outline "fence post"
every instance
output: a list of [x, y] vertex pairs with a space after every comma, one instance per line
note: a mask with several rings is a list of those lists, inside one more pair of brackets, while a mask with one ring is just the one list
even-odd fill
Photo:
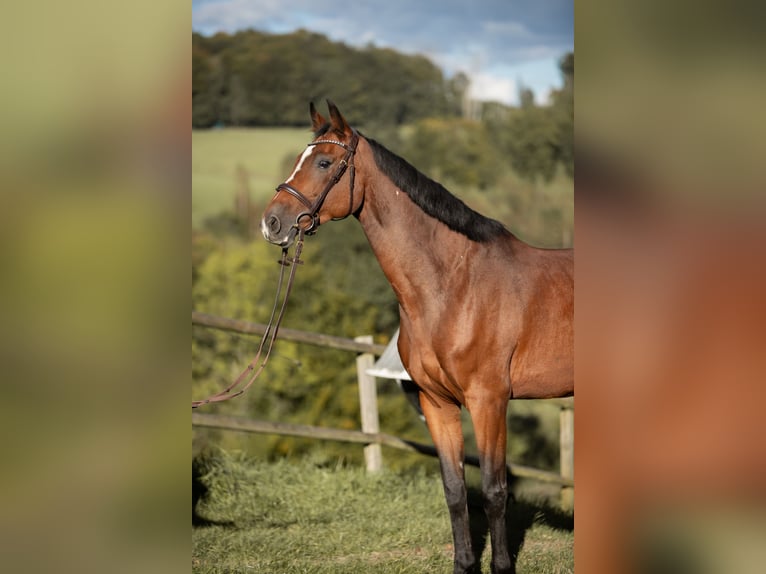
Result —
[[[560, 472], [563, 477], [567, 478], [574, 479], [574, 408], [563, 405], [560, 410]], [[563, 508], [570, 509], [574, 507], [574, 487], [566, 486], [561, 487], [561, 505]]]
[[[357, 356], [356, 362], [359, 392], [361, 416], [362, 432], [379, 433], [379, 420], [377, 400], [376, 381], [375, 377], [368, 374], [366, 370], [374, 366], [374, 355], [370, 353], [364, 353]], [[364, 447], [364, 453], [367, 471], [372, 472], [380, 471], [382, 467], [382, 452], [380, 444], [370, 444]], [[368, 335], [355, 337], [355, 342], [372, 343], [373, 337]]]

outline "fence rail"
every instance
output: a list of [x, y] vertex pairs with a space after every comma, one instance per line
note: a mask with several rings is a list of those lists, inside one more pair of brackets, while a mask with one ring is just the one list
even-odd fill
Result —
[[[433, 446], [403, 439], [384, 433], [368, 433], [361, 431], [340, 429], [257, 420], [242, 417], [197, 413], [192, 413], [192, 425], [234, 431], [291, 436], [372, 445], [381, 445], [401, 450], [434, 456], [438, 454]], [[508, 464], [508, 470], [513, 475], [566, 486], [573, 486], [573, 480], [552, 472], [516, 464]], [[479, 467], [478, 456], [467, 455], [464, 463]]]
[[[385, 349], [385, 345], [359, 341], [351, 339], [324, 334], [285, 328], [280, 328], [278, 334], [279, 339], [360, 353], [370, 353], [380, 356]], [[264, 335], [267, 325], [211, 315], [192, 310], [192, 324], [250, 335]]]

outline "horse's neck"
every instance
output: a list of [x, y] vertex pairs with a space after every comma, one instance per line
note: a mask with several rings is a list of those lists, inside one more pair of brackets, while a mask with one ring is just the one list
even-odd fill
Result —
[[403, 307], [410, 305], [420, 305], [433, 298], [433, 294], [439, 290], [441, 282], [450, 274], [471, 242], [461, 235], [449, 231], [447, 227], [421, 210], [409, 197], [386, 178], [367, 185], [364, 206], [358, 216], [372, 249]]

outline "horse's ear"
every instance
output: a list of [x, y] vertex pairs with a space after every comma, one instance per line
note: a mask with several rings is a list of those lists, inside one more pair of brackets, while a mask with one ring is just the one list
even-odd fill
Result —
[[334, 103], [328, 99], [327, 102], [331, 120], [332, 129], [339, 135], [346, 135], [351, 133], [351, 129], [346, 121], [343, 117]]
[[323, 126], [328, 122], [316, 109], [313, 102], [310, 102], [309, 110], [312, 122], [312, 127], [315, 133]]

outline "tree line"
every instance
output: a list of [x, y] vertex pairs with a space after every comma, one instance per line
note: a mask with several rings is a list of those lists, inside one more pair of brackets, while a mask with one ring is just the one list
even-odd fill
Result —
[[193, 91], [193, 126], [199, 128], [216, 125], [237, 126], [302, 126], [306, 124], [306, 108], [309, 101], [321, 102], [328, 98], [343, 104], [343, 110], [348, 119], [355, 122], [374, 120], [378, 123], [399, 125], [432, 115], [452, 115], [459, 103], [438, 67], [425, 57], [404, 55], [390, 49], [368, 46], [359, 50], [330, 40], [323, 35], [302, 30], [287, 35], [274, 35], [248, 29], [232, 35], [221, 33], [208, 37], [195, 33], [192, 37]]
[[571, 177], [573, 173], [573, 107], [574, 57], [570, 52], [559, 60], [564, 86], [554, 92], [547, 105], [537, 105], [532, 91], [523, 87], [520, 92], [520, 107], [510, 107], [496, 102], [468, 105], [469, 78], [460, 72], [450, 79], [425, 56], [405, 54], [372, 45], [357, 49], [304, 29], [290, 34], [276, 35], [249, 29], [232, 34], [218, 33], [210, 37], [192, 33], [192, 127], [197, 129], [218, 126], [306, 126], [308, 101], [319, 103], [328, 98], [338, 103], [349, 121], [380, 137], [381, 132], [389, 135], [388, 147], [397, 148], [396, 128], [403, 125], [413, 126], [408, 146], [404, 141], [399, 151], [414, 152], [407, 156], [418, 168], [438, 174], [443, 171], [458, 184], [485, 187], [493, 184], [492, 164], [507, 163], [523, 178], [551, 180], [560, 167]]

